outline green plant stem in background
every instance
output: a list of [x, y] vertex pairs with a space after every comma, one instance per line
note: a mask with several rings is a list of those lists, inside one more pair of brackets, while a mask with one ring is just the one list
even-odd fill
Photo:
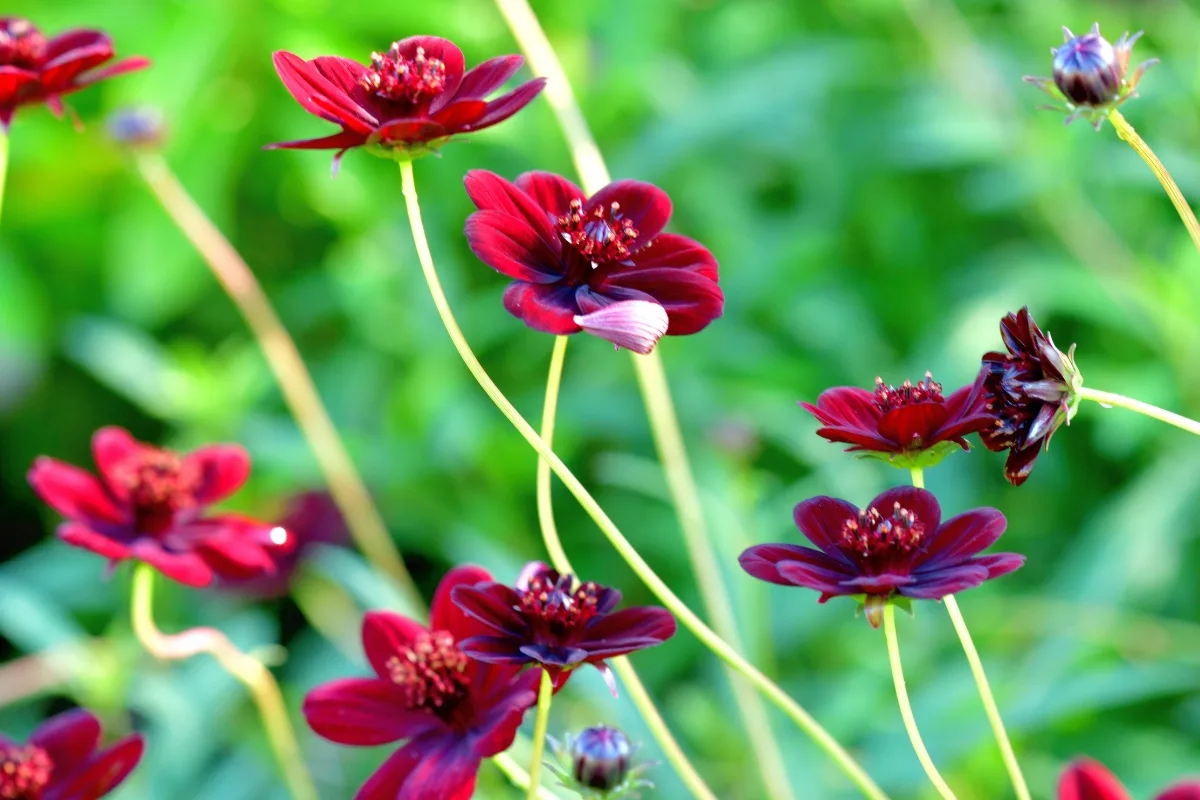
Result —
[[546, 459], [555, 475], [559, 478], [601, 530], [614, 548], [664, 606], [707, 647], [730, 665], [748, 677], [754, 685], [796, 723], [842, 770], [868, 797], [879, 800], [887, 797], [846, 751], [803, 708], [706, 625], [659, 577], [632, 546], [583, 485], [539, 436], [495, 384], [472, 351], [450, 308], [432, 259], [424, 229], [411, 162], [402, 160], [399, 164], [408, 215], [420, 263], [434, 304], [453, 344], [470, 372], [495, 405], [542, 458]]
[[1200, 422], [1137, 400], [1120, 395], [1096, 390], [1084, 386], [1078, 390], [1078, 394], [1081, 399], [1091, 400], [1105, 407], [1120, 407], [1160, 421], [1200, 436]]
[[553, 680], [549, 670], [543, 668], [538, 697], [529, 772], [529, 785], [527, 789], [527, 800], [537, 800], [541, 769], [547, 734], [550, 708], [553, 697]]
[[366, 558], [395, 582], [414, 614], [426, 607], [366, 487], [329, 416], [296, 345], [279, 318], [250, 268], [189, 194], [159, 154], [139, 151], [135, 156], [139, 172], [171, 218], [203, 258], [242, 315], [255, 338], [279, 386], [284, 399], [312, 451], [352, 537]]
[[945, 800], [956, 800], [955, 796], [939, 773], [932, 760], [919, 733], [908, 696], [901, 662], [895, 623], [895, 605], [888, 601], [884, 607], [884, 623], [885, 635], [897, 699], [906, 730], [918, 758], [927, 775]]
[[1108, 117], [1120, 139], [1128, 143], [1135, 152], [1145, 161], [1161, 184], [1178, 213], [1196, 248], [1200, 252], [1200, 224], [1178, 186], [1163, 163], [1118, 110], [1114, 108], [1109, 112]]
[[8, 134], [0, 131], [0, 211], [2, 213], [8, 164], [10, 143]]
[[318, 796], [290, 721], [281, 691], [272, 674], [262, 662], [242, 652], [220, 631], [206, 627], [194, 628], [175, 635], [163, 634], [153, 620], [153, 593], [156, 574], [152, 567], [139, 563], [134, 570], [132, 593], [131, 618], [136, 637], [151, 654], [163, 660], [183, 660], [202, 653], [210, 653], [225, 670], [248, 689], [262, 717], [271, 746], [282, 771], [293, 800], [317, 800]]
[[[492, 758], [493, 763], [500, 769], [513, 785], [523, 790], [527, 790], [531, 787], [530, 776], [526, 770], [522, 767], [510, 756], [506, 752]], [[536, 796], [540, 800], [561, 800], [557, 795], [539, 786]]]

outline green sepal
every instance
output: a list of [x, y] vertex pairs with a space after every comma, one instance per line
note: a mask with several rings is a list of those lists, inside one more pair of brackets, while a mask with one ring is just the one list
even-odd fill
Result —
[[867, 451], [857, 453], [858, 457], [880, 460], [902, 470], [923, 469], [935, 466], [947, 456], [963, 448], [953, 441], [942, 441], [929, 448], [898, 453]]

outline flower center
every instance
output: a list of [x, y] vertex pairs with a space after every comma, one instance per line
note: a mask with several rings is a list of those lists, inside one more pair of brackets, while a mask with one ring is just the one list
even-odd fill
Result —
[[912, 511], [902, 508], [897, 501], [890, 516], [886, 518], [874, 507], [859, 512], [857, 519], [848, 520], [843, 526], [842, 539], [844, 545], [865, 558], [906, 554], [910, 553], [918, 547], [925, 532], [925, 527]]
[[15, 18], [0, 21], [0, 65], [27, 68], [35, 67], [38, 63], [47, 41], [36, 27], [24, 19]]
[[895, 387], [885, 384], [880, 376], [876, 378], [875, 401], [881, 412], [886, 413], [891, 410], [913, 404], [924, 402], [943, 403], [942, 385], [933, 381], [931, 373], [927, 371], [924, 380], [913, 384], [907, 380], [900, 387]]
[[559, 576], [557, 572], [548, 571], [532, 577], [521, 599], [521, 606], [524, 613], [564, 630], [584, 625], [597, 615], [600, 587], [592, 582], [585, 583], [572, 592], [573, 577], [569, 575]]
[[49, 783], [53, 765], [45, 750], [34, 746], [0, 746], [0, 800], [41, 800], [43, 791]]
[[171, 527], [176, 512], [197, 506], [195, 494], [201, 482], [199, 471], [172, 452], [146, 447], [117, 466], [113, 473], [114, 479], [127, 489], [139, 530], [153, 534], [165, 532]]
[[427, 57], [423, 47], [417, 47], [415, 58], [407, 58], [400, 54], [399, 43], [394, 43], [386, 53], [372, 53], [369, 71], [362, 77], [362, 86], [386, 99], [417, 104], [442, 92], [446, 83], [445, 63], [439, 59]]
[[630, 246], [637, 240], [639, 233], [630, 220], [621, 215], [619, 203], [613, 201], [608, 207], [598, 206], [585, 215], [582, 200], [576, 199], [571, 201], [569, 213], [557, 219], [557, 228], [563, 239], [574, 248], [595, 267], [600, 263], [627, 261], [630, 255]]
[[464, 696], [470, 679], [466, 672], [469, 659], [459, 648], [452, 634], [446, 631], [433, 631], [420, 633], [411, 646], [388, 660], [387, 667], [392, 681], [404, 690], [407, 704], [410, 709], [448, 709]]

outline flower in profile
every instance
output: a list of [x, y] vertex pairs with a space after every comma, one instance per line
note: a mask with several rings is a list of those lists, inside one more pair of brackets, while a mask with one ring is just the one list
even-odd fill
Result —
[[207, 507], [230, 496], [246, 482], [251, 464], [245, 451], [235, 445], [213, 445], [182, 455], [137, 441], [124, 429], [109, 427], [98, 430], [92, 440], [92, 452], [100, 476], [51, 458], [38, 457], [27, 475], [31, 486], [44, 501], [68, 519], [56, 531], [61, 540], [104, 556], [115, 564], [128, 558], [145, 562], [176, 581], [195, 587], [208, 586], [216, 576], [239, 578], [274, 571], [273, 553], [291, 541], [283, 529], [236, 514], [203, 515]]
[[100, 748], [102, 732], [100, 721], [88, 711], [77, 709], [56, 715], [40, 725], [25, 744], [19, 744], [0, 733], [0, 800], [97, 800], [117, 788], [137, 766], [143, 754], [144, 744], [140, 734], [134, 734], [105, 749]]
[[17, 17], [0, 17], [0, 128], [6, 131], [18, 107], [45, 103], [58, 117], [63, 113], [62, 97], [105, 79], [148, 67], [150, 60], [139, 57], [124, 59], [101, 69], [94, 69], [114, 58], [114, 48], [110, 37], [98, 30], [73, 30], [48, 40], [35, 25], [25, 19]]
[[450, 40], [429, 36], [414, 36], [395, 42], [385, 53], [372, 53], [369, 66], [335, 55], [306, 60], [283, 50], [272, 55], [275, 68], [288, 91], [310, 113], [341, 126], [341, 132], [326, 137], [267, 145], [267, 149], [337, 149], [334, 165], [349, 148], [364, 146], [385, 156], [408, 159], [436, 150], [454, 135], [481, 130], [503, 122], [532, 101], [544, 86], [545, 78], [532, 80], [493, 100], [485, 99], [513, 76], [525, 62], [520, 55], [497, 56], [466, 72], [463, 53]]
[[797, 526], [818, 549], [785, 543], [756, 545], [743, 552], [738, 561], [751, 576], [775, 584], [807, 587], [820, 592], [819, 603], [840, 596], [857, 596], [874, 628], [879, 626], [884, 606], [890, 601], [907, 606], [910, 599], [941, 599], [1017, 570], [1024, 562], [1024, 556], [1010, 553], [978, 555], [1000, 538], [1007, 524], [1004, 515], [994, 508], [974, 509], [942, 522], [940, 506], [931, 491], [907, 486], [886, 490], [862, 510], [846, 501], [824, 496], [809, 499], [796, 506], [793, 517]]
[[878, 377], [873, 391], [854, 387], [835, 387], [822, 392], [816, 404], [800, 403], [823, 425], [816, 433], [829, 441], [851, 445], [846, 451], [879, 458], [903, 469], [932, 466], [957, 448], [968, 450], [967, 435], [981, 430], [992, 422], [984, 407], [981, 381], [961, 388], [946, 397], [941, 384], [934, 382], [928, 371], [924, 379], [914, 384], [907, 380], [901, 386], [890, 386]]
[[411, 800], [467, 800], [473, 793], [480, 761], [503, 752], [512, 744], [526, 711], [536, 704], [536, 689], [541, 679], [540, 669], [519, 673], [520, 667], [479, 662], [463, 652], [459, 642], [479, 632], [479, 623], [459, 611], [449, 599], [453, 588], [491, 581], [491, 575], [479, 567], [465, 566], [454, 569], [443, 578], [435, 593], [429, 628], [391, 612], [368, 612], [363, 625], [363, 647], [376, 677], [342, 679], [317, 687], [307, 695], [302, 709], [311, 728], [322, 737], [343, 745], [374, 746], [406, 741], [356, 793], [356, 800], [390, 800], [401, 797]]
[[634, 764], [634, 758], [638, 749], [621, 730], [610, 726], [601, 725], [588, 728], [577, 735], [567, 734], [561, 742], [551, 739], [554, 754], [560, 763], [548, 763], [563, 785], [584, 797], [599, 800], [614, 800], [640, 797], [637, 790], [643, 788], [653, 788], [653, 784], [640, 777], [653, 763]]
[[572, 575], [562, 575], [539, 561], [527, 564], [514, 588], [497, 582], [455, 588], [452, 601], [466, 614], [481, 623], [485, 631], [462, 642], [462, 649], [473, 658], [493, 663], [519, 665], [537, 662], [550, 671], [557, 689], [564, 685], [572, 670], [585, 662], [598, 667], [611, 682], [606, 659], [663, 643], [676, 633], [676, 620], [667, 610], [655, 607], [635, 607], [614, 611], [622, 596], [618, 590], [590, 582], [578, 583]]
[[1047, 447], [1054, 432], [1074, 417], [1080, 401], [1078, 392], [1082, 385], [1082, 377], [1074, 362], [1074, 346], [1066, 353], [1061, 352], [1048, 334], [1043, 333], [1025, 307], [1015, 314], [1010, 313], [1002, 319], [1000, 328], [1007, 352], [989, 352], [983, 356], [982, 376], [987, 409], [992, 418], [990, 425], [979, 432], [981, 440], [988, 449], [997, 452], [1009, 450], [1005, 466], [1005, 477], [1015, 486], [1019, 486], [1028, 478], [1040, 453]]
[[[1121, 783], [1109, 770], [1099, 763], [1089, 759], [1082, 758], [1070, 763], [1059, 779], [1057, 800], [1130, 800], [1130, 796]], [[1200, 776], [1198, 778], [1177, 783], [1156, 796], [1156, 800], [1200, 800]]]

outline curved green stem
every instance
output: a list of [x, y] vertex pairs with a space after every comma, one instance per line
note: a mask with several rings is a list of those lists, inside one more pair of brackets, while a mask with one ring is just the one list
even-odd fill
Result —
[[1083, 386], [1078, 391], [1078, 396], [1082, 399], [1090, 400], [1107, 407], [1120, 407], [1160, 421], [1200, 436], [1200, 422], [1129, 397], [1096, 390]]
[[290, 721], [281, 691], [272, 674], [262, 662], [242, 652], [220, 631], [208, 627], [194, 628], [175, 635], [163, 634], [153, 621], [153, 595], [155, 572], [149, 565], [139, 563], [134, 569], [131, 612], [132, 625], [137, 638], [152, 655], [165, 660], [183, 660], [202, 653], [210, 653], [227, 672], [237, 679], [249, 690], [263, 720], [270, 743], [284, 776], [293, 800], [317, 800], [318, 796]]
[[527, 800], [537, 800], [540, 783], [540, 776], [548, 727], [550, 707], [553, 699], [553, 679], [549, 671], [543, 668], [538, 697], [529, 773], [529, 784], [527, 790]]
[[577, 500], [624, 560], [665, 607], [708, 648], [744, 675], [764, 694], [797, 724], [839, 767], [864, 794], [874, 800], [882, 800], [887, 797], [838, 742], [797, 703], [705, 624], [662, 580], [632, 546], [583, 485], [540, 437], [494, 383], [470, 348], [451, 310], [435, 268], [423, 227], [411, 162], [403, 161], [399, 164], [408, 215], [420, 263], [433, 301], [445, 328], [464, 363], [490, 399], [541, 457], [548, 461], [551, 469]]
[[5, 189], [10, 144], [9, 139], [9, 135], [0, 129], [0, 212], [2, 212]]
[[[493, 763], [497, 766], [513, 785], [523, 790], [528, 790], [531, 785], [529, 773], [505, 752], [492, 758]], [[557, 795], [542, 787], [538, 787], [536, 796], [541, 800], [561, 800]]]

